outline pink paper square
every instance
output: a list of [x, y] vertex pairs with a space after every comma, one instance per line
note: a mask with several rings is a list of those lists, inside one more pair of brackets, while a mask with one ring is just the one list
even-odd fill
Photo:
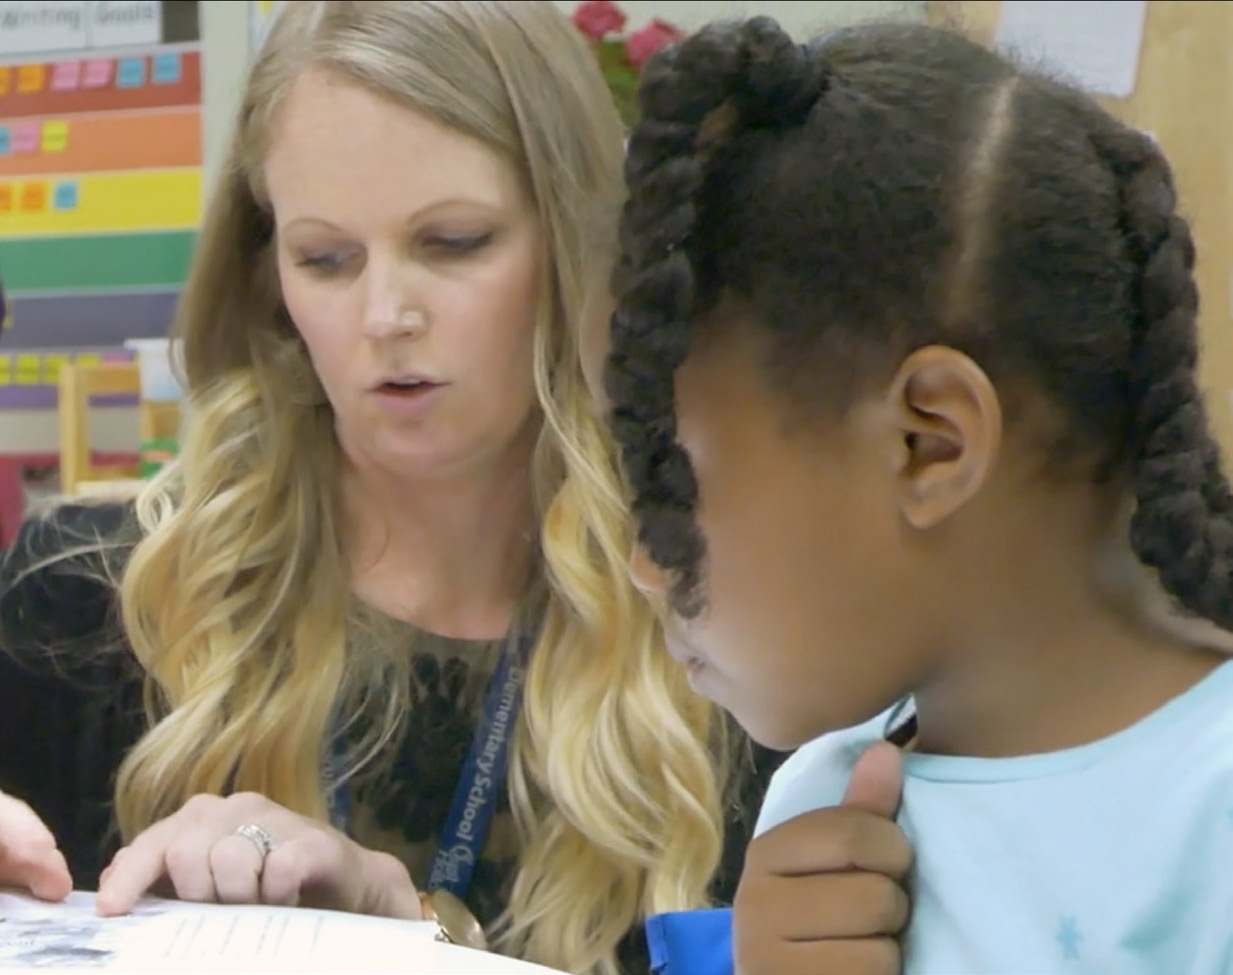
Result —
[[77, 89], [81, 82], [82, 66], [80, 61], [66, 61], [55, 63], [52, 74], [51, 87], [52, 91], [67, 91]]
[[82, 86], [88, 88], [99, 88], [108, 86], [111, 82], [114, 62], [108, 58], [103, 60], [94, 60], [85, 62], [82, 80]]
[[38, 149], [40, 131], [38, 123], [22, 122], [11, 125], [11, 148], [14, 153], [27, 153], [34, 152]]

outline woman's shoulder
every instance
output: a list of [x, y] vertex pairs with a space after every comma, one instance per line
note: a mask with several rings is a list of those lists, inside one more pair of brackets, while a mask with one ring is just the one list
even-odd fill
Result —
[[28, 541], [38, 539], [44, 540], [61, 539], [74, 543], [105, 541], [118, 537], [128, 529], [135, 527], [135, 511], [132, 501], [91, 501], [65, 499], [38, 505], [27, 515], [21, 526], [21, 533]]
[[57, 580], [88, 578], [102, 584], [110, 571], [123, 564], [138, 537], [133, 505], [126, 503], [97, 503], [65, 502], [48, 506], [26, 517], [12, 546], [0, 555], [0, 590], [6, 593], [31, 581], [45, 585]]
[[0, 648], [23, 657], [31, 651], [38, 656], [85, 640], [98, 648], [99, 638], [117, 625], [114, 582], [139, 534], [131, 504], [107, 503], [61, 503], [34, 514], [24, 522], [13, 545], [0, 556]]

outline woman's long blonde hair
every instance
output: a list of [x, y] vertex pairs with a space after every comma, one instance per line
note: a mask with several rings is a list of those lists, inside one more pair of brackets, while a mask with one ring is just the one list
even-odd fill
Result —
[[292, 83], [309, 66], [332, 71], [482, 141], [518, 167], [535, 202], [548, 245], [547, 281], [535, 339], [535, 381], [545, 421], [532, 467], [551, 599], [530, 667], [510, 775], [510, 792], [524, 844], [501, 937], [504, 950], [576, 972], [613, 972], [618, 939], [645, 913], [699, 905], [721, 854], [722, 763], [716, 762], [714, 710], [688, 692], [679, 669], [661, 651], [656, 618], [626, 573], [632, 537], [613, 454], [587, 394], [578, 359], [579, 322], [607, 311], [606, 286], [621, 195], [622, 130], [593, 56], [567, 19], [548, 2], [375, 2], [292, 3], [277, 20], [251, 71], [230, 154], [210, 205], [178, 319], [191, 413], [180, 460], [143, 491], [136, 508], [143, 534], [119, 580], [123, 621], [131, 646], [148, 673], [146, 700], [151, 729], [123, 762], [116, 786], [118, 822], [127, 839], [198, 793], [252, 790], [314, 818], [327, 815], [323, 762], [342, 710], [368, 707], [386, 735], [394, 733], [406, 703], [403, 662], [387, 649], [347, 645], [349, 576], [338, 511], [338, 453], [331, 413], [280, 300], [272, 252], [273, 225], [262, 184], [262, 159], [278, 109]]

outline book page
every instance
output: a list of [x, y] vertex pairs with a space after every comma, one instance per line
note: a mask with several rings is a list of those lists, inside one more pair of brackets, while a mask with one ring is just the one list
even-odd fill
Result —
[[381, 972], [433, 975], [552, 975], [549, 970], [492, 954], [475, 952], [435, 941], [436, 925], [314, 910], [255, 906], [205, 905], [158, 899], [143, 900], [129, 916], [103, 919], [96, 914], [93, 894], [75, 892], [63, 904], [47, 904], [25, 895], [0, 891], [0, 972], [215, 972], [240, 971], [252, 973]]

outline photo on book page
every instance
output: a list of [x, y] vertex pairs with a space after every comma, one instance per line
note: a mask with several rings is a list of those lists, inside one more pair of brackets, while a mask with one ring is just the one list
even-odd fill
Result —
[[316, 972], [401, 973], [408, 975], [555, 975], [546, 969], [487, 953], [476, 952], [435, 941], [436, 925], [314, 910], [255, 906], [206, 905], [155, 899], [143, 900], [130, 916], [103, 919], [96, 914], [93, 894], [75, 892], [62, 904], [49, 904], [22, 894], [0, 891], [0, 973], [33, 972], [177, 972], [312, 973]]
[[17, 894], [0, 892], [0, 971], [49, 970], [106, 970], [124, 946], [125, 940], [160, 912], [159, 904], [142, 904], [137, 912], [127, 917], [111, 920], [101, 918], [96, 914], [91, 896], [75, 894], [64, 904], [52, 905]]

